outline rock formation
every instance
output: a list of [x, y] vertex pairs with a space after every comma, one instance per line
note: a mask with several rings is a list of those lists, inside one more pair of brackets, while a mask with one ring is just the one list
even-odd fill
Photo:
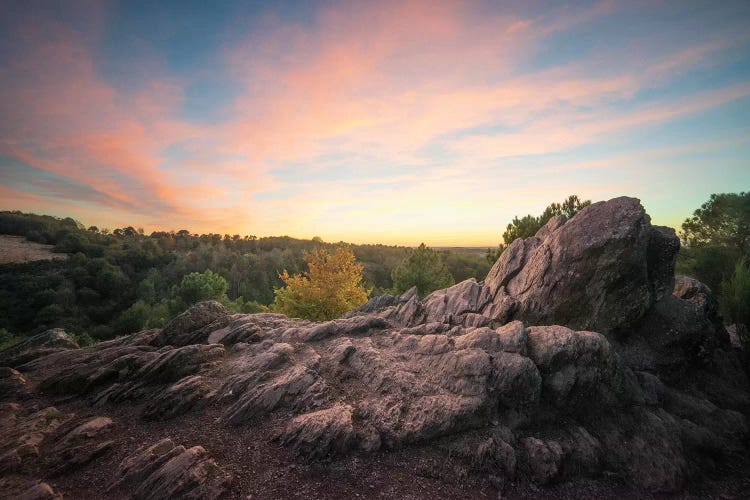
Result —
[[119, 490], [125, 490], [137, 498], [156, 500], [167, 498], [197, 498], [211, 500], [218, 498], [225, 492], [226, 485], [231, 478], [223, 471], [200, 445], [187, 449], [183, 446], [176, 446], [168, 437], [152, 445], [140, 448], [123, 460], [119, 467], [117, 477], [107, 490], [110, 494]]
[[[711, 291], [695, 280], [674, 278], [674, 263], [679, 243], [672, 230], [653, 226], [637, 199], [619, 198], [587, 207], [570, 220], [556, 216], [533, 237], [513, 242], [497, 261], [484, 282], [468, 280], [420, 299], [414, 289], [399, 297], [381, 296], [339, 319], [319, 324], [271, 313], [230, 315], [216, 302], [199, 303], [159, 331], [145, 331], [87, 348], [35, 341], [0, 353], [0, 380], [0, 397], [21, 402], [32, 393], [45, 397], [75, 397], [103, 414], [113, 405], [129, 404], [146, 420], [169, 421], [211, 406], [217, 413], [219, 432], [230, 434], [268, 420], [279, 423], [273, 439], [302, 461], [405, 448], [418, 443], [440, 443], [473, 474], [544, 484], [611, 473], [637, 487], [660, 492], [678, 491], [693, 473], [746, 450], [750, 393], [746, 371], [720, 320]], [[130, 450], [110, 488], [142, 499], [179, 495], [194, 498], [216, 498], [227, 490], [231, 478], [208, 448], [177, 446], [167, 437]], [[103, 417], [57, 424], [58, 417], [18, 416], [24, 409], [16, 402], [5, 403], [1, 429], [5, 446], [0, 466], [21, 471], [27, 457], [42, 454], [51, 461], [78, 468], [113, 447], [107, 429], [122, 424]]]
[[37, 357], [67, 349], [77, 349], [79, 346], [76, 340], [61, 329], [51, 329], [28, 338], [12, 346], [0, 351], [0, 366], [5, 367], [15, 367]]

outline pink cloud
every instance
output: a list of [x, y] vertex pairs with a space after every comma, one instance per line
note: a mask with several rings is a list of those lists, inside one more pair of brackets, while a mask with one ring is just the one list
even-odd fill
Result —
[[[743, 83], [683, 97], [667, 97], [654, 106], [634, 102], [627, 112], [620, 108], [640, 92], [702, 65], [734, 43], [730, 36], [642, 54], [642, 46], [629, 46], [541, 70], [530, 70], [528, 63], [551, 34], [570, 31], [622, 7], [614, 2], [601, 2], [588, 9], [560, 7], [538, 16], [484, 15], [470, 2], [387, 1], [322, 7], [308, 25], [267, 18], [262, 29], [240, 37], [223, 52], [226, 74], [241, 90], [224, 122], [210, 126], [187, 121], [182, 115], [191, 74], [180, 78], [164, 74], [159, 64], [149, 63], [148, 78], [133, 88], [117, 88], [100, 73], [94, 58], [96, 38], [50, 20], [20, 26], [18, 50], [10, 65], [0, 69], [4, 95], [0, 97], [0, 153], [88, 186], [104, 196], [85, 200], [124, 216], [129, 210], [137, 220], [159, 227], [179, 225], [198, 230], [238, 231], [240, 227], [259, 234], [285, 232], [287, 226], [304, 232], [306, 225], [371, 196], [391, 197], [394, 184], [404, 186], [400, 202], [416, 213], [419, 205], [451, 195], [459, 186], [464, 192], [488, 194], [481, 181], [465, 179], [467, 169], [492, 170], [497, 157], [554, 153], [609, 139], [612, 135], [694, 114], [750, 95], [750, 87]], [[328, 167], [325, 157], [345, 156], [342, 165], [360, 176], [342, 181], [318, 180], [317, 175]], [[285, 196], [286, 181], [277, 174], [280, 167], [295, 169], [307, 187]], [[478, 197], [470, 194], [449, 206], [469, 218]], [[387, 177], [367, 175], [374, 164], [394, 167]], [[281, 193], [274, 201], [256, 202], [257, 194], [272, 190]], [[394, 213], [387, 206], [371, 202], [372, 213]], [[166, 152], [176, 144], [186, 154], [176, 159]], [[432, 147], [446, 151], [445, 159], [424, 152]], [[339, 215], [341, 231], [354, 219]]]
[[89, 45], [82, 34], [52, 21], [44, 21], [32, 26], [23, 25], [19, 29], [22, 51], [17, 53], [11, 64], [0, 70], [0, 78], [4, 83], [4, 95], [0, 102], [4, 125], [0, 125], [0, 152], [33, 166], [90, 186], [116, 202], [128, 205], [136, 212], [157, 210], [170, 213], [194, 214], [195, 210], [182, 199], [187, 186], [177, 187], [160, 168], [162, 150], [172, 143], [201, 135], [204, 129], [180, 120], [177, 116], [183, 104], [183, 87], [181, 83], [155, 76], [134, 92], [118, 90], [100, 76], [95, 66]]
[[547, 19], [523, 19], [508, 17], [480, 19], [461, 2], [436, 10], [388, 3], [357, 10], [323, 12], [313, 28], [272, 24], [259, 49], [255, 36], [232, 48], [227, 55], [233, 73], [248, 89], [238, 106], [251, 118], [234, 123], [227, 136], [235, 151], [248, 153], [260, 163], [308, 159], [337, 149], [375, 152], [388, 162], [419, 162], [419, 149], [456, 131], [493, 124], [519, 129], [513, 133], [467, 139], [459, 151], [464, 155], [476, 146], [510, 155], [554, 152], [597, 140], [609, 129], [620, 129], [667, 120], [688, 112], [684, 109], [637, 110], [599, 126], [590, 125], [571, 131], [569, 124], [596, 118], [581, 110], [597, 107], [621, 113], [609, 105], [628, 100], [655, 79], [702, 63], [705, 56], [728, 46], [726, 40], [640, 58], [638, 71], [624, 72], [602, 66], [599, 77], [580, 62], [526, 75], [517, 71], [518, 62], [533, 53], [544, 36], [613, 12], [614, 2], [604, 2], [583, 13], [562, 11], [550, 25], [541, 24]]

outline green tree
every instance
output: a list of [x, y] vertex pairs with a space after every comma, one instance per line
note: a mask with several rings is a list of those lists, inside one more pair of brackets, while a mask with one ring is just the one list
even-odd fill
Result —
[[416, 285], [419, 296], [423, 297], [435, 290], [448, 287], [456, 283], [441, 256], [438, 252], [426, 246], [423, 242], [419, 247], [413, 250], [392, 272], [393, 285], [395, 293], [402, 293]]
[[730, 276], [739, 257], [737, 252], [726, 248], [715, 246], [687, 247], [683, 245], [679, 251], [674, 272], [678, 275], [685, 275], [695, 277], [717, 293], [720, 289], [722, 281]]
[[568, 218], [572, 218], [581, 210], [591, 204], [591, 200], [581, 201], [578, 195], [571, 195], [561, 203], [552, 203], [548, 205], [540, 216], [527, 215], [520, 218], [517, 215], [506, 227], [506, 229], [502, 236], [503, 241], [496, 250], [490, 249], [487, 250], [486, 258], [490, 264], [493, 264], [506, 248], [515, 240], [521, 238], [527, 238], [535, 235], [549, 220], [558, 215], [564, 215]]
[[303, 255], [309, 271], [290, 276], [285, 269], [279, 276], [286, 286], [274, 289], [275, 299], [272, 309], [289, 316], [303, 318], [315, 321], [324, 321], [334, 319], [366, 302], [370, 292], [362, 285], [362, 265], [356, 262], [356, 258], [348, 246], [339, 246], [331, 253], [321, 247]]
[[202, 273], [193, 272], [184, 276], [177, 290], [177, 296], [187, 305], [191, 305], [203, 300], [218, 299], [222, 298], [227, 289], [227, 281], [220, 275], [209, 269]]
[[682, 225], [682, 240], [688, 247], [697, 247], [712, 246], [729, 248], [743, 255], [750, 253], [750, 192], [712, 194], [709, 200], [693, 213]]
[[551, 216], [546, 218], [546, 220], [542, 217], [536, 217], [531, 215], [527, 215], [521, 218], [515, 217], [506, 227], [506, 229], [502, 236], [504, 244], [508, 245], [515, 240], [521, 238], [527, 238], [535, 235], [542, 226], [548, 222]]
[[440, 252], [443, 259], [450, 273], [457, 283], [473, 277], [479, 281], [483, 280], [486, 276], [490, 268], [488, 262], [479, 255], [466, 253], [461, 253], [457, 250], [445, 250]]
[[736, 270], [736, 263], [742, 259], [750, 259], [750, 192], [734, 193], [712, 194], [707, 202], [695, 211], [692, 216], [686, 219], [682, 225], [681, 239], [683, 244], [678, 256], [676, 269], [678, 273], [694, 276], [715, 291], [722, 289], [722, 283], [730, 278]]

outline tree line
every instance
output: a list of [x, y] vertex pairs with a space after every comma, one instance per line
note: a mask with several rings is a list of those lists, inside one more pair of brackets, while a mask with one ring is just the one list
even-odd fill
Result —
[[[14, 212], [0, 212], [0, 234], [18, 235], [39, 243], [53, 245], [53, 251], [68, 254], [68, 259], [0, 265], [0, 340], [37, 333], [47, 328], [60, 327], [80, 336], [85, 343], [147, 328], [160, 327], [198, 300], [217, 298], [230, 310], [236, 312], [257, 312], [273, 306], [275, 298], [274, 290], [285, 287], [284, 274], [292, 276], [308, 270], [304, 255], [318, 248], [333, 253], [340, 244], [323, 242], [320, 238], [306, 240], [287, 237], [262, 237], [221, 234], [193, 234], [189, 230], [159, 231], [146, 235], [142, 229], [127, 227], [110, 230], [93, 226], [85, 227], [73, 219]], [[370, 296], [394, 291], [393, 272], [413, 250], [405, 246], [375, 245], [348, 245], [362, 271], [362, 283]], [[454, 282], [473, 277], [482, 280], [490, 267], [483, 258], [467, 253], [439, 251], [440, 262], [446, 266]]]
[[[356, 245], [290, 238], [190, 233], [185, 230], [144, 234], [144, 230], [128, 227], [109, 230], [83, 226], [73, 219], [12, 212], [0, 212], [0, 234], [19, 235], [36, 242], [53, 245], [54, 251], [69, 254], [67, 259], [0, 265], [0, 345], [16, 336], [32, 334], [55, 326], [78, 335], [84, 344], [147, 328], [158, 328], [199, 300], [218, 299], [231, 311], [248, 313], [271, 310], [314, 320], [332, 319], [365, 302], [369, 297], [389, 293], [399, 294], [414, 286], [420, 296], [472, 277], [482, 281], [491, 266], [513, 240], [532, 236], [556, 214], [571, 217], [592, 203], [573, 194], [561, 203], [552, 203], [538, 216], [516, 217], [508, 224], [497, 249], [488, 249], [486, 257], [446, 250], [437, 251], [422, 244], [416, 248], [381, 245]], [[682, 244], [677, 261], [677, 273], [696, 277], [717, 293], [726, 321], [749, 324], [750, 316], [750, 193], [714, 194], [683, 223], [680, 233]]]

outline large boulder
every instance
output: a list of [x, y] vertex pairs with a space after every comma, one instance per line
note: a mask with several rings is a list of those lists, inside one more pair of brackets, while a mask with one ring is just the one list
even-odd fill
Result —
[[676, 280], [674, 292], [657, 302], [628, 334], [609, 339], [625, 364], [635, 370], [656, 373], [663, 383], [680, 387], [689, 387], [692, 392], [701, 392], [705, 398], [723, 407], [744, 411], [750, 411], [749, 383], [746, 362], [742, 350], [735, 349], [718, 313], [717, 301], [709, 288], [693, 278], [681, 277]]
[[483, 310], [493, 299], [487, 287], [477, 283], [475, 279], [471, 278], [444, 290], [437, 290], [425, 298], [424, 305], [427, 316], [426, 321], [453, 324], [466, 324], [467, 319], [472, 322], [469, 326], [485, 326], [489, 324], [489, 319], [476, 313]]
[[610, 344], [603, 335], [593, 332], [571, 330], [561, 326], [540, 326], [528, 328], [529, 356], [539, 369], [543, 378], [543, 401], [560, 409], [583, 409], [587, 411], [592, 404], [598, 404], [601, 399], [601, 392], [615, 385], [617, 368], [615, 356]]
[[578, 330], [591, 330], [606, 334], [630, 328], [642, 318], [655, 302], [672, 292], [674, 263], [680, 244], [672, 229], [653, 226], [638, 199], [622, 197], [588, 206], [567, 222], [563, 216], [555, 217], [533, 237], [514, 241], [503, 253], [484, 280], [493, 298], [494, 309], [490, 316], [501, 321], [520, 319], [533, 324], [559, 324]]

